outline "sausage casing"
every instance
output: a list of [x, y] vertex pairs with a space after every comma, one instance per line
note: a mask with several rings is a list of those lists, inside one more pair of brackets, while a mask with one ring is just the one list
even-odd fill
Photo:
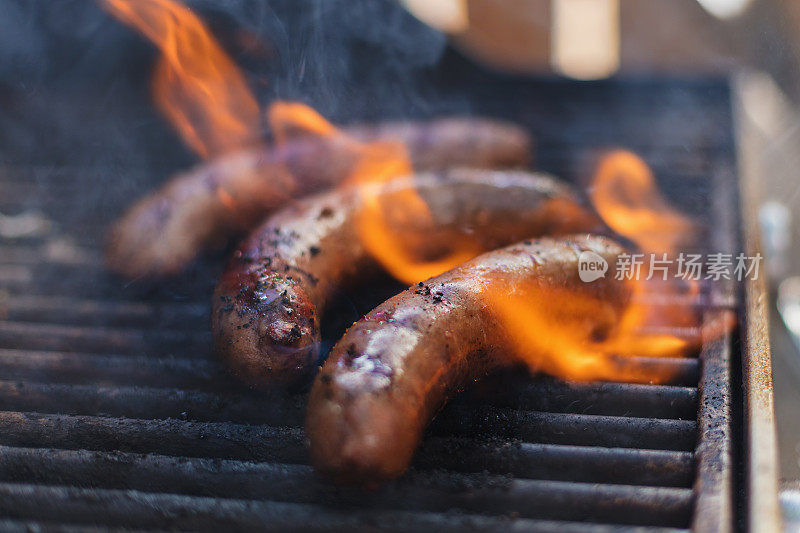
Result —
[[590, 295], [597, 303], [594, 312], [575, 317], [574, 335], [587, 337], [616, 324], [629, 298], [629, 288], [624, 282], [603, 278], [587, 284], [579, 280], [578, 257], [582, 251], [592, 251], [612, 265], [624, 249], [605, 237], [582, 235], [559, 239], [540, 239], [489, 252], [388, 299], [352, 326], [335, 346], [314, 383], [309, 400], [306, 425], [312, 461], [317, 470], [339, 481], [372, 483], [396, 477], [408, 467], [426, 426], [454, 392], [499, 366], [515, 363], [509, 329], [486, 304], [485, 291], [514, 291], [526, 298], [542, 297], [539, 288], [553, 287]]
[[437, 173], [419, 174], [412, 178], [338, 190], [307, 199], [276, 214], [254, 231], [234, 255], [220, 281], [213, 296], [212, 325], [216, 348], [235, 374], [250, 385], [264, 389], [301, 383], [318, 364], [320, 336], [320, 317], [337, 290], [360, 283], [379, 270], [379, 265], [364, 246], [358, 234], [357, 223], [365, 187], [372, 187], [370, 194], [392, 205], [392, 198], [414, 190], [430, 206], [431, 219], [418, 221], [414, 233], [425, 236], [422, 252], [446, 249], [453, 239], [467, 235], [481, 253], [525, 238], [597, 230], [600, 226], [599, 220], [583, 208], [571, 188], [547, 175], [518, 171], [495, 171], [468, 169], [456, 169]]
[[230, 238], [252, 229], [270, 212], [285, 205], [288, 200], [333, 187], [350, 177], [362, 155], [359, 146], [353, 139], [366, 142], [400, 141], [406, 143], [411, 164], [418, 170], [439, 169], [455, 166], [494, 168], [522, 166], [530, 161], [532, 140], [526, 131], [516, 126], [493, 120], [474, 118], [445, 118], [424, 122], [389, 123], [375, 126], [353, 126], [343, 129], [344, 135], [296, 138], [280, 146], [248, 150], [221, 157], [175, 176], [159, 189], [138, 202], [112, 228], [106, 255], [107, 263], [111, 269], [129, 278], [162, 278], [179, 273], [204, 250], [224, 245]]

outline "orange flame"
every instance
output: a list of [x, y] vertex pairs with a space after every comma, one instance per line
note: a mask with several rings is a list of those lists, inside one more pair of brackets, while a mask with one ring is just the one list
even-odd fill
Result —
[[[484, 293], [484, 298], [504, 328], [514, 357], [519, 358], [532, 372], [540, 372], [575, 381], [608, 380], [635, 382], [658, 382], [668, 379], [663, 367], [645, 368], [629, 364], [624, 357], [619, 357], [610, 350], [616, 336], [602, 338], [611, 331], [620, 331], [620, 326], [611, 327], [620, 320], [620, 311], [608, 301], [587, 293], [541, 286], [532, 283], [525, 287], [494, 287]], [[609, 331], [597, 328], [598, 325], [609, 327]]]
[[[641, 158], [629, 151], [615, 150], [602, 158], [590, 190], [592, 204], [608, 226], [633, 242], [649, 262], [652, 258], [674, 260], [678, 244], [688, 244], [697, 232], [692, 222], [669, 205], [660, 193], [650, 168]], [[620, 324], [618, 338], [608, 347], [618, 352], [634, 352], [640, 355], [663, 356], [685, 355], [692, 346], [686, 340], [669, 335], [645, 334], [646, 330], [658, 327], [687, 328], [699, 328], [698, 318], [688, 303], [700, 293], [698, 281], [675, 279], [673, 270], [650, 279], [644, 267], [632, 284], [633, 298]], [[667, 303], [659, 305], [652, 305], [657, 295]]]
[[290, 140], [294, 135], [304, 135], [309, 134], [324, 137], [331, 137], [335, 135], [341, 135], [335, 127], [312, 108], [302, 103], [279, 101], [272, 104], [267, 111], [267, 120], [277, 144], [283, 144]]
[[[701, 337], [700, 322], [692, 304], [700, 289], [696, 281], [675, 282], [672, 271], [647, 280], [649, 273], [643, 265], [639, 274], [625, 280], [633, 294], [631, 300], [614, 322], [615, 326], [599, 339], [595, 331], [579, 327], [589, 317], [594, 317], [593, 324], [601, 321], [608, 304], [593, 297], [590, 290], [560, 290], [538, 287], [533, 291], [493, 291], [485, 297], [501, 322], [507, 327], [515, 353], [533, 370], [542, 371], [570, 380], [614, 380], [638, 382], [664, 382], [671, 378], [669, 367], [647, 367], [630, 364], [629, 356], [678, 357], [689, 355], [698, 348]], [[659, 259], [672, 257], [678, 244], [686, 243], [696, 234], [692, 223], [668, 204], [659, 193], [651, 171], [644, 161], [631, 152], [619, 150], [608, 154], [600, 161], [590, 192], [594, 208], [609, 227], [635, 244], [646, 265], [652, 253]], [[686, 335], [658, 332], [671, 329], [690, 333]], [[613, 275], [614, 265], [610, 265], [607, 275]], [[655, 304], [656, 296], [660, 296], [661, 303]], [[724, 326], [713, 333], [722, 334]]]
[[[416, 243], [424, 239], [425, 235], [415, 235], [402, 229], [411, 226], [410, 221], [421, 222], [429, 221], [432, 215], [427, 204], [412, 187], [403, 189], [392, 196], [390, 205], [386, 205], [380, 193], [380, 187], [359, 187], [358, 191], [361, 205], [356, 223], [359, 238], [366, 249], [389, 273], [399, 280], [409, 283], [413, 283], [441, 273], [477, 255], [483, 251], [468, 239], [456, 237], [451, 252], [445, 251], [434, 258], [423, 259], [417, 251]], [[384, 142], [362, 143], [349, 138], [309, 106], [294, 102], [276, 102], [268, 109], [267, 120], [278, 144], [285, 143], [294, 137], [312, 135], [329, 138], [336, 136], [350, 146], [355, 155], [355, 164], [345, 184], [354, 186], [370, 184], [381, 184], [401, 176], [410, 177], [413, 170], [406, 148], [402, 143]]]
[[152, 82], [154, 98], [159, 108], [173, 124], [190, 147], [202, 157], [218, 155], [256, 142], [260, 135], [260, 118], [259, 107], [241, 72], [200, 20], [189, 8], [173, 0], [102, 0], [103, 5], [115, 17], [138, 30], [151, 40], [161, 51]]
[[590, 190], [591, 199], [596, 209], [607, 225], [617, 233], [632, 240], [642, 250], [648, 252], [674, 252], [676, 245], [690, 238], [695, 232], [690, 221], [674, 210], [660, 194], [651, 171], [647, 164], [634, 153], [623, 150], [616, 150], [603, 157], [600, 163]]
[[[418, 251], [418, 244], [425, 239], [425, 235], [417, 235], [403, 230], [412, 226], [411, 221], [425, 224], [433, 218], [428, 205], [413, 187], [402, 189], [388, 201], [380, 196], [375, 187], [360, 187], [361, 207], [357, 221], [359, 238], [367, 250], [393, 277], [408, 284], [412, 284], [444, 272], [484, 251], [468, 238], [454, 235], [448, 250], [439, 250], [436, 257], [424, 258]], [[383, 183], [399, 176], [410, 176], [413, 170], [405, 147], [398, 143], [372, 143], [364, 147], [363, 154], [349, 181], [354, 184]]]

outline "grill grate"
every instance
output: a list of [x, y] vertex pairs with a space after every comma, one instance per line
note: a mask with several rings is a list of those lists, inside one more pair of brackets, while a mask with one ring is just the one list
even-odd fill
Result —
[[[19, 213], [34, 205], [53, 221], [45, 232], [0, 243], [0, 493], [0, 526], [11, 529], [60, 524], [147, 529], [321, 529], [585, 531], [627, 526], [709, 530], [732, 524], [730, 439], [730, 338], [707, 344], [699, 359], [637, 361], [671, 368], [675, 382], [657, 386], [613, 383], [567, 384], [543, 376], [532, 380], [513, 373], [497, 377], [458, 398], [435, 420], [410, 472], [399, 480], [372, 492], [332, 486], [316, 478], [308, 465], [302, 428], [304, 397], [274, 398], [242, 389], [227, 376], [211, 354], [207, 303], [220, 261], [211, 259], [168, 288], [125, 285], [103, 271], [100, 245], [106, 225], [127, 198], [84, 214], [80, 207], [87, 186], [78, 169], [15, 164], [0, 173], [3, 213]], [[493, 85], [478, 83], [471, 92], [476, 111], [526, 122], [539, 137], [539, 167], [576, 180], [598, 146], [626, 145], [644, 155], [674, 202], [700, 219], [707, 233], [735, 240], [733, 226], [709, 206], [735, 196], [732, 168], [729, 99], [725, 82], [680, 81], [579, 83], [502, 79]], [[721, 311], [709, 307], [708, 321]], [[438, 80], [446, 93], [449, 82]]]

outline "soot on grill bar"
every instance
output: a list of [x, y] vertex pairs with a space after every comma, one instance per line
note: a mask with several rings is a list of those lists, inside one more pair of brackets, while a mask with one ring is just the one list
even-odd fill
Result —
[[779, 531], [800, 525], [800, 430], [792, 407], [800, 404], [799, 257], [792, 242], [797, 187], [793, 170], [800, 64], [796, 32], [800, 11], [792, 2], [773, 0], [249, 0], [218, 2], [201, 0], [0, 0], [0, 391], [0, 530], [631, 531]]

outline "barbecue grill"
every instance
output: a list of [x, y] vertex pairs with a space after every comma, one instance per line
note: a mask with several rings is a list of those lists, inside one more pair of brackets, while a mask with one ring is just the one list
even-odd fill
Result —
[[[0, 175], [0, 230], [6, 237], [0, 248], [0, 511], [5, 529], [72, 526], [182, 530], [315, 529], [604, 531], [635, 526], [727, 532], [748, 522], [778, 527], [770, 501], [769, 465], [771, 420], [763, 413], [770, 391], [764, 359], [759, 287], [713, 286], [696, 300], [708, 323], [732, 309], [745, 318], [738, 331], [705, 343], [697, 357], [682, 359], [635, 359], [636, 364], [668, 367], [674, 377], [669, 384], [571, 383], [514, 372], [494, 376], [464, 393], [437, 416], [408, 474], [373, 491], [331, 485], [314, 475], [308, 461], [302, 426], [305, 395], [271, 396], [247, 390], [230, 378], [213, 355], [209, 330], [209, 299], [225, 253], [208, 258], [171, 284], [125, 283], [104, 270], [101, 251], [108, 226], [128, 203], [169, 172], [187, 164], [187, 156], [141, 97], [125, 105], [124, 118], [142, 116], [151, 152], [140, 165], [109, 165], [101, 143], [93, 156], [64, 165], [64, 148], [42, 136], [43, 153], [19, 151], [6, 155]], [[732, 86], [727, 79], [632, 78], [586, 83], [503, 75], [483, 70], [449, 50], [439, 66], [422, 74], [422, 83], [437, 89], [412, 116], [452, 113], [454, 102], [476, 114], [509, 119], [528, 127], [537, 139], [537, 168], [582, 184], [599, 150], [623, 146], [644, 157], [671, 202], [699, 222], [701, 250], [731, 252], [753, 247], [752, 234], [741, 230]], [[91, 95], [69, 98], [9, 91], [2, 98], [14, 109], [48, 110], [69, 105], [72, 114], [98, 120]], [[400, 113], [352, 94], [338, 105], [340, 122]], [[344, 293], [339, 322], [349, 323], [370, 308], [370, 295]], [[767, 439], [763, 449], [752, 454], [757, 438]], [[329, 326], [328, 342], [335, 340], [336, 325]]]

